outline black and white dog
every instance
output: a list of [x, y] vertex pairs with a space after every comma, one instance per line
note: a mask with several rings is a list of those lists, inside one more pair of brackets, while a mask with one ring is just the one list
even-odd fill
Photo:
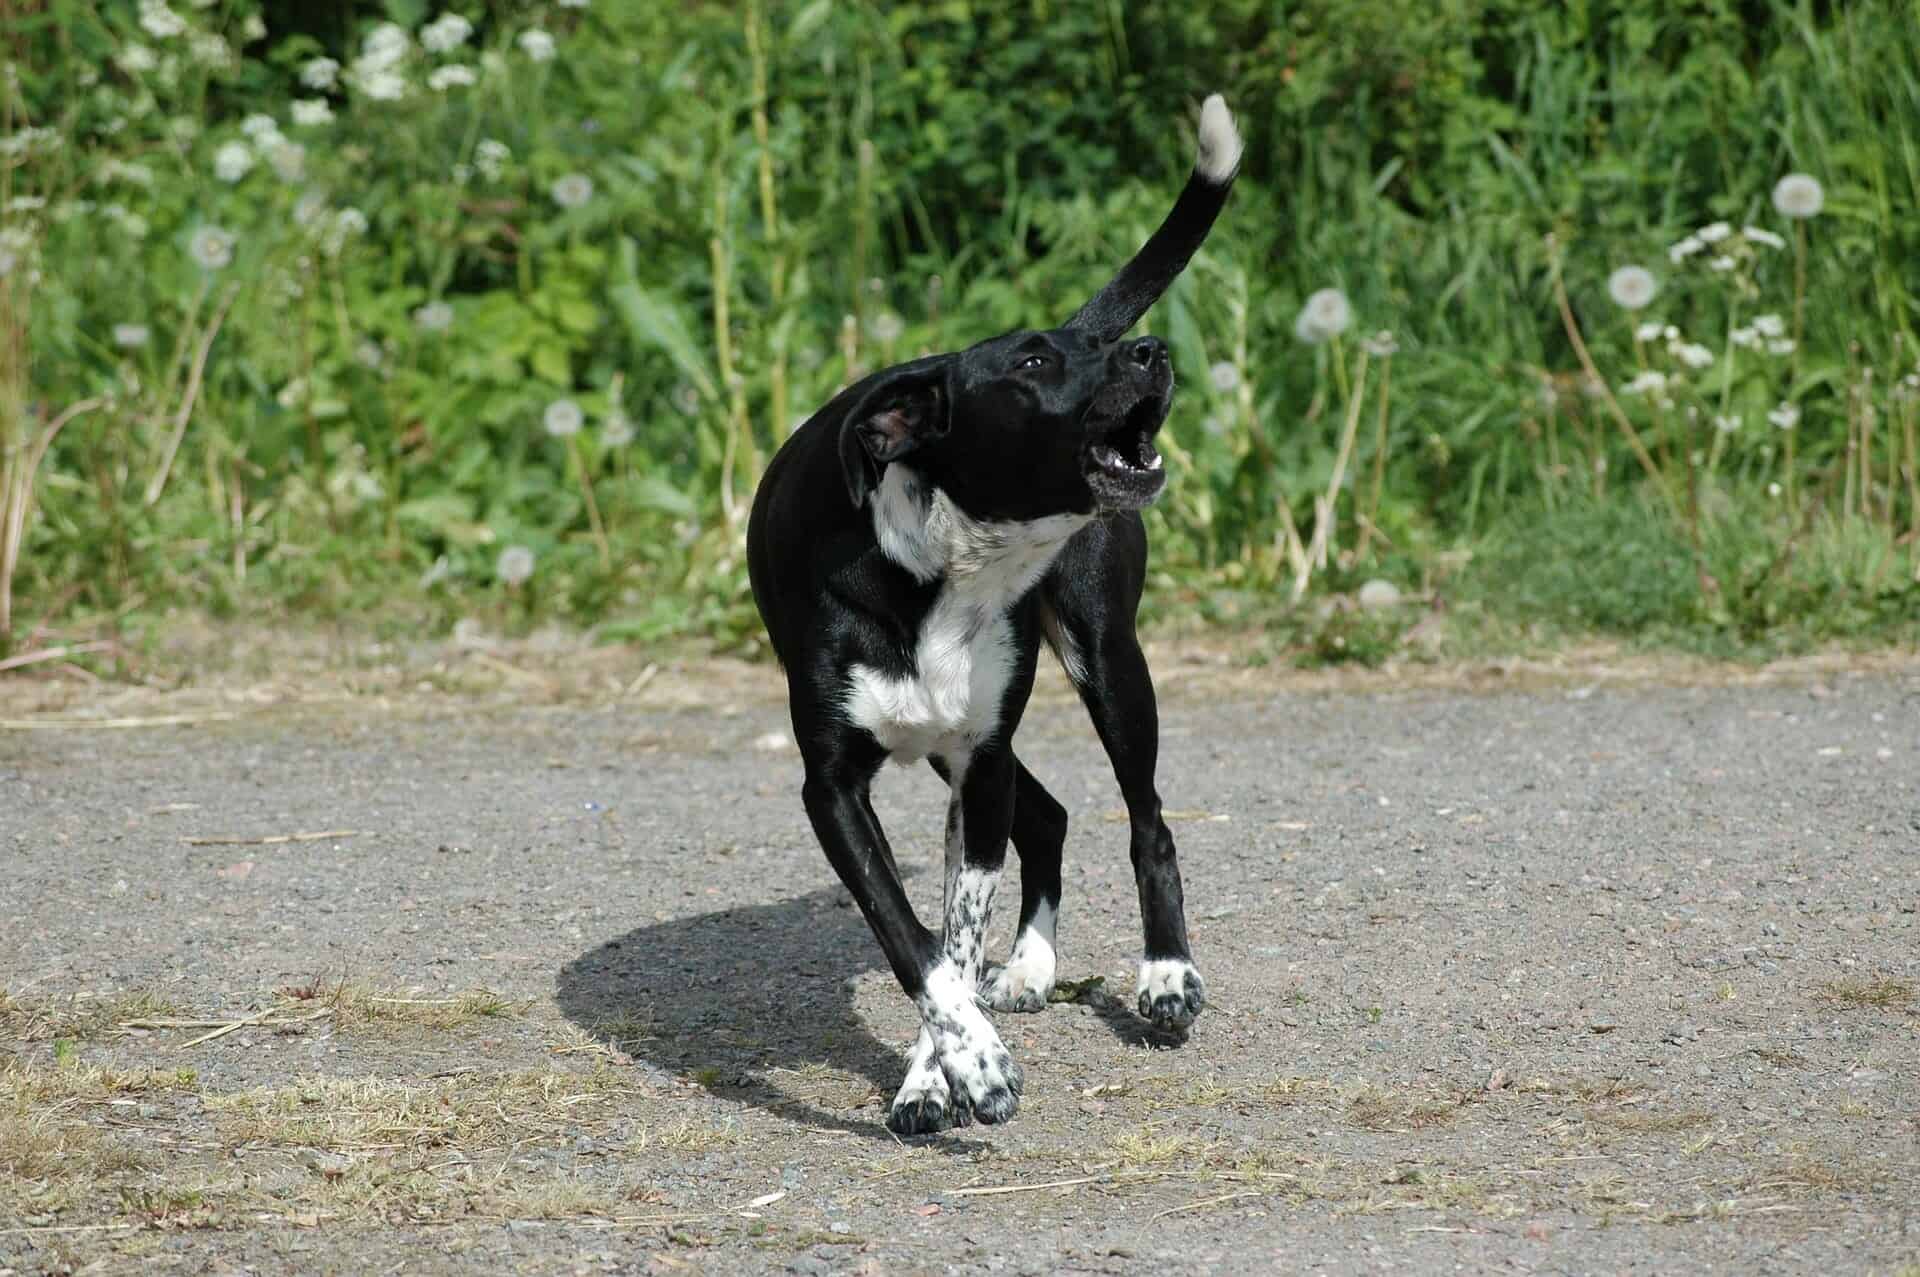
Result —
[[[1058, 330], [1007, 334], [956, 353], [924, 357], [864, 377], [803, 424], [774, 457], [756, 494], [747, 537], [752, 588], [775, 652], [787, 671], [795, 739], [805, 762], [804, 806], [829, 859], [868, 921], [923, 1021], [905, 1080], [888, 1113], [888, 1127], [904, 1135], [1012, 1117], [1023, 1077], [979, 1005], [1012, 1012], [1044, 1009], [1054, 985], [1065, 811], [1014, 755], [1013, 744], [1045, 639], [1082, 697], [1114, 768], [1131, 820], [1131, 849], [1144, 925], [1138, 1010], [1158, 1028], [1184, 1032], [1204, 1005], [1203, 983], [1191, 960], [1176, 853], [1155, 786], [1158, 737], [1155, 692], [1134, 628], [1148, 553], [1140, 510], [1158, 497], [1166, 477], [1152, 439], [1167, 415], [1173, 377], [1163, 341], [1121, 339], [1186, 266], [1226, 202], [1243, 145], [1221, 96], [1203, 103], [1195, 170], [1165, 221], [1120, 273]], [[871, 780], [884, 760], [928, 760], [950, 787], [943, 933], [935, 934], [917, 920], [868, 797]], [[1017, 939], [1006, 965], [983, 966], [983, 934], [1010, 838], [1020, 857], [1022, 902]]]

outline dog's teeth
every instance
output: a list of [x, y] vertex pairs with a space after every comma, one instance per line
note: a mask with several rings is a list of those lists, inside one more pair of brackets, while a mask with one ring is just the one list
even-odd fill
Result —
[[1147, 468], [1151, 471], [1160, 471], [1163, 467], [1163, 457], [1156, 451], [1154, 451], [1148, 463]]

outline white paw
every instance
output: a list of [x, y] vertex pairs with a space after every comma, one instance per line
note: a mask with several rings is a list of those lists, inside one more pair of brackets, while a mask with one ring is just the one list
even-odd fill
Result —
[[1053, 943], [1053, 919], [1051, 911], [1043, 906], [1030, 926], [1022, 930], [1005, 965], [995, 965], [989, 968], [982, 984], [980, 998], [991, 1008], [1002, 1011], [1039, 1012], [1047, 1006], [1056, 981], [1056, 955]]
[[972, 1114], [965, 1108], [955, 1109], [951, 1087], [937, 1061], [937, 1051], [932, 1031], [923, 1026], [916, 1042], [906, 1078], [890, 1106], [887, 1118], [888, 1128], [901, 1135], [929, 1134], [953, 1127], [968, 1125]]
[[1024, 1078], [995, 1030], [976, 1004], [972, 988], [965, 982], [952, 962], [943, 960], [929, 975], [920, 1003], [924, 1027], [932, 1034], [939, 1066], [952, 1090], [952, 1107], [967, 1107], [979, 1121], [991, 1124], [1008, 1120], [1017, 1109]]
[[1142, 962], [1139, 973], [1138, 994], [1138, 1009], [1141, 1016], [1163, 1031], [1185, 1033], [1206, 1003], [1204, 982], [1192, 964], [1184, 959], [1153, 959]]

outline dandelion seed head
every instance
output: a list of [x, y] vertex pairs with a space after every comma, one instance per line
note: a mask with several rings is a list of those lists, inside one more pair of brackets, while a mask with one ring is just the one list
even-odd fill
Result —
[[509, 588], [517, 588], [531, 578], [535, 565], [535, 557], [532, 550], [522, 545], [509, 545], [500, 552], [495, 565], [496, 577]]
[[589, 176], [581, 173], [572, 173], [563, 176], [553, 182], [550, 188], [551, 199], [560, 207], [569, 209], [581, 207], [590, 201], [594, 192], [594, 184]]
[[362, 340], [356, 348], [355, 357], [358, 362], [371, 369], [378, 370], [383, 366], [385, 357], [384, 352], [380, 345], [371, 340]]
[[1222, 360], [1211, 365], [1209, 369], [1209, 381], [1215, 391], [1223, 394], [1232, 392], [1241, 385], [1241, 376], [1239, 368], [1232, 361]]
[[454, 317], [452, 307], [444, 301], [436, 300], [422, 305], [414, 310], [411, 317], [416, 327], [422, 331], [433, 333], [443, 332], [451, 326]]
[[1808, 174], [1796, 173], [1783, 176], [1772, 189], [1772, 201], [1777, 211], [1785, 217], [1796, 220], [1806, 220], [1818, 215], [1824, 207], [1824, 190], [1819, 181]]
[[1383, 359], [1399, 352], [1399, 344], [1394, 334], [1389, 330], [1381, 329], [1362, 341], [1362, 347], [1370, 356]]
[[516, 42], [526, 56], [533, 62], [542, 63], [551, 60], [555, 56], [556, 48], [554, 38], [548, 33], [539, 29], [530, 29], [521, 33]]
[[630, 445], [634, 440], [636, 433], [632, 423], [620, 408], [616, 407], [610, 411], [600, 430], [600, 440], [603, 445], [610, 448], [620, 448]]
[[894, 343], [904, 334], [905, 324], [901, 316], [890, 310], [885, 310], [874, 315], [869, 321], [868, 330], [871, 337], [884, 345]]
[[189, 254], [200, 267], [209, 271], [222, 269], [231, 263], [236, 241], [232, 233], [216, 226], [202, 226], [193, 232], [189, 239]]
[[1657, 292], [1657, 283], [1650, 271], [1638, 265], [1629, 265], [1616, 268], [1608, 278], [1608, 292], [1615, 304], [1626, 310], [1631, 311], [1642, 309], [1652, 301]]
[[691, 417], [699, 411], [700, 397], [697, 390], [690, 383], [682, 382], [676, 385], [670, 395], [673, 405], [684, 415]]
[[1339, 335], [1349, 327], [1352, 321], [1352, 310], [1347, 296], [1338, 288], [1323, 288], [1310, 295], [1303, 309], [1313, 327], [1322, 334], [1324, 339]]
[[563, 398], [550, 403], [543, 415], [543, 427], [549, 435], [558, 438], [566, 438], [577, 434], [584, 423], [584, 413], [573, 399]]

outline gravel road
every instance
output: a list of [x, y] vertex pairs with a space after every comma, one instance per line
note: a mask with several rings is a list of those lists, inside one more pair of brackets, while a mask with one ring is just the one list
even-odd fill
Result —
[[[1920, 1257], [1920, 664], [1881, 661], [1868, 671], [1837, 669], [1691, 685], [1563, 678], [1523, 691], [1404, 686], [1389, 675], [1339, 690], [1255, 670], [1224, 681], [1170, 679], [1163, 706], [1162, 788], [1183, 861], [1195, 951], [1215, 1002], [1180, 1047], [1152, 1040], [1126, 1008], [1139, 930], [1118, 794], [1082, 713], [1050, 676], [1022, 728], [1022, 757], [1070, 810], [1061, 975], [1098, 983], [1039, 1015], [997, 1017], [1028, 1082], [1014, 1123], [902, 1143], [881, 1123], [914, 1021], [810, 836], [778, 688], [765, 671], [705, 680], [697, 669], [602, 699], [552, 695], [533, 673], [486, 697], [414, 687], [315, 700], [207, 692], [169, 726], [165, 697], [133, 708], [105, 692], [0, 684], [0, 1006], [0, 1110], [57, 1158], [0, 1157], [0, 1273], [85, 1270], [523, 1272], [1908, 1272]], [[925, 918], [938, 901], [943, 787], [922, 768], [885, 773], [875, 799]], [[508, 1004], [440, 1024], [405, 1014], [476, 988]], [[123, 1027], [137, 1004], [236, 1030], [192, 1046], [201, 1029]], [[413, 999], [392, 1016], [348, 1012], [339, 985]], [[59, 1082], [90, 1066], [170, 1072], [135, 1085]], [[1003, 954], [1019, 893], [1009, 877], [991, 935]], [[342, 1126], [372, 1096], [409, 1116]]]

